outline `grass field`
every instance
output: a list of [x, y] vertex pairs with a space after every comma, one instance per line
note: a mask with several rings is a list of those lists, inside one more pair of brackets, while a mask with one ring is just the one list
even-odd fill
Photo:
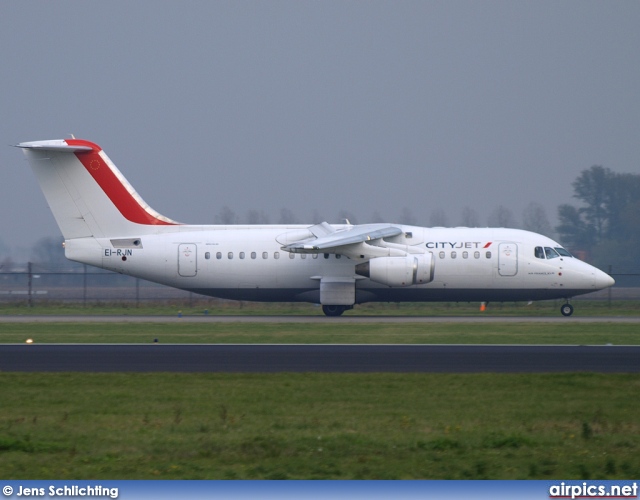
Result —
[[640, 476], [640, 426], [637, 415], [640, 375], [556, 374], [551, 375], [327, 374], [226, 375], [222, 374], [22, 374], [0, 373], [0, 476], [6, 479], [127, 479], [160, 478], [166, 479], [407, 478], [505, 479], [574, 478], [627, 478]]
[[0, 343], [24, 343], [28, 338], [37, 343], [150, 343], [156, 339], [161, 343], [263, 343], [326, 344], [330, 343], [355, 344], [550, 344], [639, 345], [640, 339], [638, 323], [579, 323], [569, 320], [558, 323], [411, 323], [402, 324], [386, 323], [361, 324], [343, 323], [338, 322], [332, 323], [155, 323], [0, 323]]

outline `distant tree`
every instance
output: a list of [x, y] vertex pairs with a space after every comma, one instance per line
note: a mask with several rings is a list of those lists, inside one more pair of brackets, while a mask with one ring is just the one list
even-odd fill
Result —
[[36, 242], [33, 246], [30, 253], [30, 261], [41, 268], [48, 270], [57, 270], [63, 268], [75, 267], [71, 261], [67, 260], [64, 253], [62, 237], [58, 238], [50, 237], [43, 237]]
[[311, 215], [311, 222], [314, 224], [319, 224], [325, 221], [325, 219], [320, 213], [317, 209], [314, 209]]
[[570, 248], [574, 250], [586, 250], [591, 248], [595, 242], [595, 236], [590, 226], [583, 220], [579, 211], [576, 207], [566, 204], [558, 206], [558, 212], [559, 224], [556, 229], [560, 236], [561, 241]]
[[591, 257], [591, 261], [600, 266], [617, 265], [638, 265], [640, 258], [640, 174], [619, 174], [601, 166], [596, 165], [584, 170], [572, 184], [574, 191], [573, 197], [580, 201], [579, 207], [563, 203], [558, 208], [559, 223], [556, 228], [562, 241], [571, 249], [584, 251]]
[[637, 212], [638, 201], [640, 200], [640, 175], [634, 174], [616, 174], [614, 173], [610, 179], [608, 185], [609, 190], [607, 206], [607, 226], [606, 236], [611, 239], [618, 240], [625, 240], [630, 237], [629, 230], [633, 231], [633, 225], [640, 223], [640, 219], [634, 216]]
[[409, 208], [405, 207], [403, 207], [399, 216], [399, 223], [409, 225], [416, 225], [417, 223], [416, 217], [415, 217], [413, 213]]
[[476, 210], [466, 206], [463, 209], [461, 219], [461, 226], [466, 227], [480, 227], [480, 222], [478, 214]]
[[609, 213], [608, 205], [611, 201], [612, 189], [611, 191], [613, 173], [608, 169], [601, 166], [593, 166], [587, 170], [583, 170], [579, 177], [572, 184], [574, 191], [574, 197], [582, 201], [585, 205], [578, 210], [581, 215], [594, 232], [595, 237], [597, 241], [601, 240], [606, 230], [606, 223]]
[[636, 247], [640, 246], [640, 198], [627, 204], [621, 212], [620, 215], [620, 222], [621, 230], [624, 230], [628, 240], [632, 242]]
[[532, 201], [523, 211], [523, 229], [524, 229], [548, 236], [552, 235], [552, 229], [545, 210], [541, 204]]
[[11, 256], [4, 256], [0, 262], [0, 272], [11, 272], [14, 268], [15, 264]]
[[491, 213], [488, 219], [488, 225], [492, 227], [515, 228], [517, 225], [512, 210], [502, 205], [500, 205]]
[[386, 222], [377, 210], [375, 210], [370, 219], [370, 222], [373, 223], [381, 223]]
[[444, 227], [448, 225], [448, 221], [447, 216], [444, 210], [439, 208], [432, 211], [430, 217], [430, 227]]
[[259, 211], [254, 209], [250, 209], [247, 215], [247, 223], [252, 225], [265, 224], [269, 224], [269, 217], [261, 210]]
[[282, 208], [280, 211], [280, 215], [278, 223], [281, 224], [295, 224], [299, 223], [299, 222], [292, 210], [291, 210], [287, 208]]
[[220, 214], [215, 216], [215, 223], [218, 224], [229, 225], [238, 223], [238, 218], [235, 213], [228, 206], [224, 206], [221, 210]]
[[559, 210], [560, 224], [557, 229], [560, 234], [575, 240], [580, 240], [583, 245], [595, 246], [605, 239], [612, 240], [627, 240], [629, 235], [629, 212], [633, 213], [633, 206], [640, 198], [640, 175], [634, 174], [619, 174], [601, 166], [596, 165], [582, 171], [578, 178], [572, 184], [574, 191], [573, 197], [581, 202], [582, 206], [576, 208], [570, 205], [560, 205]]

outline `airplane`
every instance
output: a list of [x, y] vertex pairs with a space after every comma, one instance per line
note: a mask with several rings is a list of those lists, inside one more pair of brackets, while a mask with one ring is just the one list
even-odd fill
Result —
[[156, 212], [143, 200], [101, 148], [93, 142], [74, 138], [20, 143], [63, 235], [65, 256], [71, 260], [204, 295], [227, 299], [275, 302], [285, 301], [321, 304], [326, 316], [337, 316], [359, 304], [370, 302], [478, 301], [484, 304], [494, 301], [525, 301], [565, 299], [560, 311], [563, 316], [571, 316], [574, 310], [569, 298], [613, 286], [614, 281], [608, 274], [574, 257], [558, 243], [545, 236], [524, 230], [504, 228], [431, 228], [389, 223], [351, 225], [347, 220], [344, 224], [270, 225], [193, 225], [180, 223]]

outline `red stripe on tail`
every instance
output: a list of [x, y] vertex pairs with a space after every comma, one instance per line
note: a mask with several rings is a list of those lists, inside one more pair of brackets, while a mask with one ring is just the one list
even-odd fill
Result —
[[126, 188], [108, 165], [107, 165], [99, 154], [102, 149], [97, 145], [91, 142], [77, 139], [65, 139], [66, 144], [75, 146], [79, 145], [92, 147], [92, 151], [88, 152], [75, 152], [76, 156], [97, 183], [124, 217], [131, 222], [147, 225], [174, 225], [174, 223], [161, 220], [156, 217], [145, 210]]

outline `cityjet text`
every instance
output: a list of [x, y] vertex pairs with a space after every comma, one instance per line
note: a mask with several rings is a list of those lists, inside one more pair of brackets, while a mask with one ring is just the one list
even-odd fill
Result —
[[465, 248], [469, 249], [486, 248], [492, 243], [483, 244], [482, 242], [427, 242], [426, 247], [430, 249], [458, 249]]

